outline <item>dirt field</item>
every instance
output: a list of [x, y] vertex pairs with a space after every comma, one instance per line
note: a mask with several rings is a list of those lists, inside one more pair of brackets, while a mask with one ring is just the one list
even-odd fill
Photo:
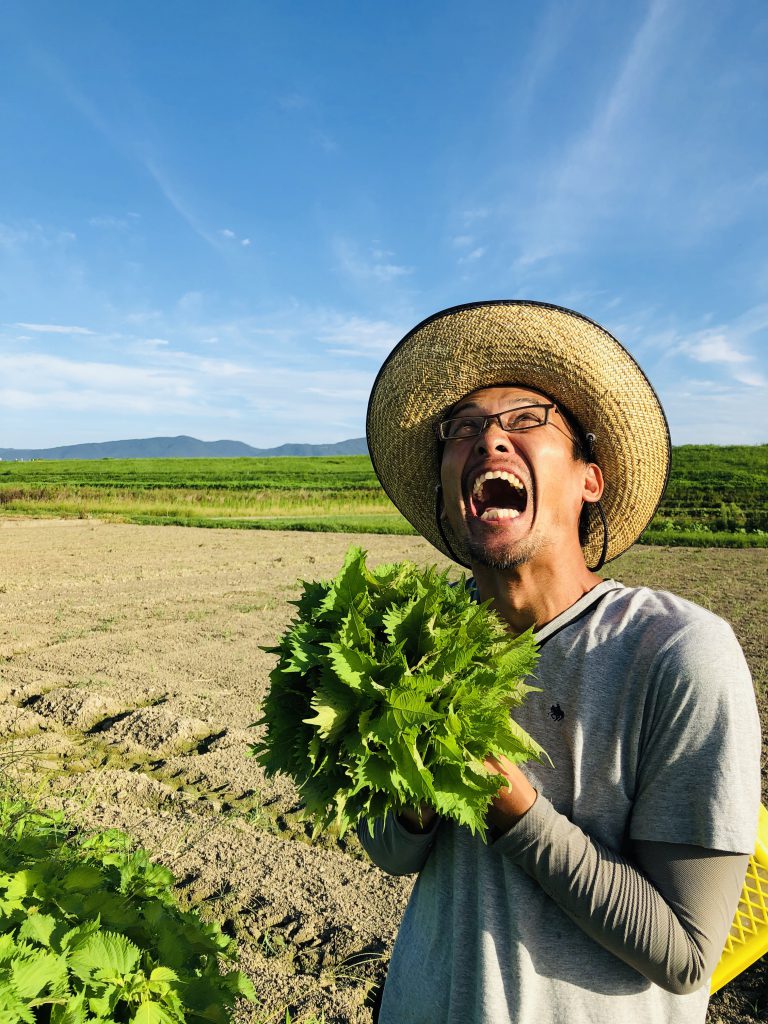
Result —
[[[365, 860], [356, 843], [310, 845], [297, 815], [295, 792], [288, 781], [267, 781], [253, 760], [244, 757], [273, 660], [259, 648], [274, 641], [290, 618], [297, 577], [320, 578], [335, 574], [352, 540], [369, 550], [372, 563], [407, 558], [422, 562], [442, 561], [423, 540], [407, 537], [248, 532], [110, 525], [88, 520], [0, 520], [0, 714], [4, 744], [26, 755], [19, 763], [25, 782], [86, 826], [126, 828], [176, 872], [184, 898], [218, 920], [240, 941], [242, 968], [252, 977], [264, 1005], [241, 1010], [242, 1022], [282, 1021], [288, 1006], [295, 1019], [324, 1011], [327, 1023], [361, 1024], [371, 1020], [365, 1001], [388, 955], [412, 882], [385, 876]], [[609, 567], [614, 578], [669, 588], [708, 606], [732, 622], [752, 668], [767, 733], [765, 689], [768, 667], [765, 647], [767, 550], [741, 551], [638, 549]], [[749, 1024], [764, 1019], [768, 971], [762, 963], [744, 974], [711, 1003], [708, 1024]]]

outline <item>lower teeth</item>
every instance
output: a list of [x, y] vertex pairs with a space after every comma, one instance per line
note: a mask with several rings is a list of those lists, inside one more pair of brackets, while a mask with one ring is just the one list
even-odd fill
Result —
[[520, 514], [518, 510], [510, 508], [489, 508], [483, 512], [480, 518], [485, 521], [504, 519], [510, 519], [518, 517]]

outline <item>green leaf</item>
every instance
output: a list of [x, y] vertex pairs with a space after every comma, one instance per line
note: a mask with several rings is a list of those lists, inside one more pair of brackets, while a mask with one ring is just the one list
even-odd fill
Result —
[[70, 891], [86, 892], [103, 888], [104, 882], [104, 874], [103, 870], [91, 864], [84, 863], [76, 866], [66, 874], [63, 880], [63, 887]]
[[131, 1020], [131, 1024], [176, 1024], [178, 1018], [171, 1016], [160, 1003], [147, 1001], [141, 1004]]
[[328, 650], [328, 659], [338, 679], [348, 687], [354, 690], [375, 693], [377, 689], [373, 677], [379, 668], [379, 663], [363, 651], [359, 651], [346, 647], [339, 643], [330, 643], [325, 645]]
[[90, 1012], [97, 1020], [104, 1021], [109, 1021], [112, 1008], [112, 1000], [109, 994], [89, 997], [87, 1001]]
[[8, 900], [22, 900], [33, 893], [44, 877], [40, 868], [26, 869], [16, 872], [11, 878], [6, 890], [6, 896]]
[[0, 991], [0, 1024], [35, 1024], [35, 1017], [27, 1004], [23, 1001], [8, 987]]
[[432, 740], [437, 758], [445, 761], [448, 763], [456, 763], [461, 761], [463, 755], [460, 747], [454, 735], [447, 731], [433, 733]]
[[343, 567], [333, 582], [328, 592], [320, 604], [320, 613], [330, 613], [340, 620], [353, 604], [365, 594], [367, 578], [364, 553], [361, 549], [352, 547], [347, 553]]
[[157, 982], [159, 981], [168, 982], [178, 981], [178, 974], [169, 968], [165, 967], [156, 967], [151, 972], [149, 978], [150, 982]]
[[400, 603], [395, 603], [384, 612], [382, 619], [387, 637], [392, 644], [398, 642], [398, 630], [400, 629], [403, 619], [410, 609], [411, 603], [402, 603], [402, 598]]
[[233, 996], [238, 997], [242, 997], [250, 1001], [257, 1001], [256, 991], [251, 981], [246, 975], [239, 971], [233, 971], [221, 979], [223, 987]]
[[426, 768], [416, 747], [415, 734], [414, 730], [400, 732], [400, 742], [390, 744], [389, 751], [397, 769], [413, 795], [420, 802], [424, 800], [430, 801], [433, 795], [433, 781], [431, 773]]
[[51, 1011], [50, 1024], [85, 1024], [85, 990], [81, 991], [73, 995], [62, 1004], [52, 1004]]
[[436, 606], [440, 595], [432, 591], [428, 591], [411, 605], [394, 631], [394, 638], [395, 642], [405, 641], [410, 665], [416, 665], [423, 656], [433, 650], [435, 646], [434, 638], [435, 632]]
[[42, 946], [50, 946], [51, 936], [56, 926], [56, 919], [52, 916], [48, 914], [30, 913], [27, 919], [21, 926], [18, 933], [19, 938], [24, 939], [28, 939], [37, 943]]
[[373, 634], [366, 624], [365, 620], [353, 604], [347, 615], [342, 621], [339, 633], [340, 642], [344, 647], [354, 649], [368, 654], [372, 653], [373, 641]]
[[371, 755], [363, 760], [356, 766], [355, 775], [357, 781], [356, 792], [365, 787], [386, 792], [399, 791], [403, 789], [404, 778], [397, 773], [392, 764], [388, 759], [379, 755]]
[[350, 713], [350, 709], [339, 705], [334, 706], [330, 703], [331, 697], [326, 697], [324, 703], [322, 695], [313, 706], [315, 713], [314, 717], [301, 720], [315, 729], [323, 740], [330, 740], [335, 738], [343, 727]]
[[519, 763], [529, 760], [547, 761], [550, 765], [554, 766], [549, 756], [538, 743], [510, 717], [507, 717], [499, 734], [498, 748], [494, 751], [489, 748], [490, 752], [502, 753], [514, 763]]
[[485, 789], [481, 788], [475, 783], [470, 785], [462, 776], [460, 769], [454, 766], [437, 765], [434, 770], [434, 796], [433, 805], [440, 814], [453, 818], [459, 823], [469, 827], [472, 832], [478, 832], [485, 839], [486, 831], [485, 816], [493, 796], [498, 790], [498, 783], [489, 779]]
[[77, 976], [86, 981], [97, 975], [102, 976], [124, 975], [130, 973], [138, 963], [140, 952], [137, 946], [123, 935], [105, 931], [90, 936], [86, 942], [70, 954], [69, 962], [72, 970]]
[[322, 663], [323, 655], [322, 649], [317, 645], [317, 641], [322, 639], [324, 634], [308, 622], [298, 622], [288, 633], [285, 639], [287, 643], [288, 651], [281, 661], [282, 671], [305, 673], [313, 667]]
[[34, 958], [14, 960], [11, 965], [10, 976], [16, 992], [23, 998], [32, 999], [39, 995], [45, 988], [53, 986], [61, 981], [62, 973], [66, 976], [66, 966], [61, 957], [53, 953], [45, 953], [39, 952]]
[[95, 919], [83, 922], [65, 933], [60, 940], [60, 946], [62, 951], [73, 950], [83, 945], [94, 935], [101, 929], [101, 923], [98, 915]]
[[404, 728], [410, 725], [419, 725], [427, 722], [440, 720], [443, 716], [433, 709], [430, 703], [424, 695], [406, 687], [398, 687], [389, 691], [387, 695], [387, 704], [400, 714], [395, 715], [395, 720], [400, 727]]
[[14, 937], [8, 933], [0, 935], [0, 965], [7, 963], [17, 954], [17, 947]]

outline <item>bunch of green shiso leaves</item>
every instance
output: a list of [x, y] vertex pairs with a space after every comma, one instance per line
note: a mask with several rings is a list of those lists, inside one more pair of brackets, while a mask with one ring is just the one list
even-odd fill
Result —
[[543, 750], [509, 715], [533, 687], [524, 682], [534, 669], [538, 655], [531, 630], [512, 638], [495, 612], [474, 600], [464, 578], [454, 585], [434, 567], [422, 569], [409, 562], [367, 568], [364, 550], [350, 548], [340, 573], [331, 582], [305, 582], [297, 605], [299, 613], [276, 646], [264, 649], [278, 656], [258, 726], [267, 726], [261, 740], [249, 748], [270, 775], [285, 773], [295, 781], [316, 835], [333, 825], [339, 836], [365, 818], [373, 830], [373, 819], [425, 804], [486, 838], [486, 810], [504, 782], [482, 764], [487, 755], [504, 755], [513, 763], [542, 758]]

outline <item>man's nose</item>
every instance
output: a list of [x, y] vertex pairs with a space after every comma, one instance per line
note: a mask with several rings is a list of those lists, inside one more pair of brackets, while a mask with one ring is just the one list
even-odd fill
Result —
[[508, 453], [512, 451], [513, 447], [510, 437], [495, 421], [490, 421], [486, 426], [485, 430], [476, 438], [475, 450], [478, 454], [485, 455], [489, 454], [493, 451]]

